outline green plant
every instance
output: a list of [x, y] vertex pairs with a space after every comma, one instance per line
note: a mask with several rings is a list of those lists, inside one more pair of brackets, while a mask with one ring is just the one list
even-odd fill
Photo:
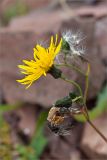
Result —
[[10, 133], [10, 126], [8, 124], [3, 118], [0, 112], [0, 159], [4, 160], [8, 160], [6, 159], [11, 160], [12, 160], [12, 149], [13, 151], [12, 145]]
[[28, 7], [25, 5], [27, 4], [25, 4], [20, 1], [16, 1], [16, 3], [8, 7], [4, 12], [2, 18], [2, 23], [5, 25], [7, 25], [13, 17], [20, 16], [26, 14], [28, 11]]
[[18, 152], [20, 157], [19, 159], [22, 160], [39, 160], [39, 158], [43, 152], [44, 148], [46, 147], [47, 143], [48, 142], [46, 137], [45, 137], [43, 132], [45, 123], [47, 116], [47, 112], [42, 112], [39, 117], [37, 121], [35, 132], [29, 145], [27, 146], [22, 145], [20, 144], [21, 145], [18, 144], [16, 149], [17, 149]]
[[[27, 146], [26, 146], [22, 144], [17, 144], [16, 147], [16, 151], [18, 152], [19, 156], [19, 160], [39, 160], [39, 158], [41, 155], [44, 149], [47, 144], [47, 140], [43, 132], [45, 123], [47, 116], [47, 112], [42, 112], [39, 117], [37, 121], [35, 132], [33, 137], [29, 145]], [[7, 112], [8, 111], [16, 110], [18, 108], [22, 106], [21, 103], [20, 104], [12, 105], [4, 104], [0, 105], [0, 159], [5, 160], [12, 160], [12, 156], [14, 151], [13, 148], [11, 141], [10, 134], [10, 127], [8, 123], [7, 123], [3, 117], [3, 113]]]
[[[24, 65], [18, 65], [21, 71], [21, 73], [25, 75], [25, 77], [21, 79], [20, 79], [16, 81], [20, 83], [23, 85], [27, 85], [27, 89], [31, 86], [33, 82], [37, 80], [42, 76], [45, 75], [46, 77], [47, 73], [52, 75], [55, 79], [59, 79], [59, 78], [64, 81], [75, 87], [76, 91], [70, 92], [67, 96], [62, 99], [57, 100], [52, 106], [49, 112], [47, 119], [48, 120], [51, 131], [60, 135], [71, 129], [70, 126], [64, 125], [65, 122], [67, 117], [72, 118], [78, 116], [78, 114], [84, 116], [84, 118], [102, 138], [107, 144], [107, 139], [96, 126], [92, 123], [91, 118], [101, 113], [103, 109], [100, 108], [99, 105], [92, 111], [88, 112], [87, 104], [86, 104], [88, 92], [89, 84], [90, 67], [90, 63], [84, 55], [84, 50], [82, 45], [81, 47], [81, 41], [84, 39], [81, 39], [81, 34], [79, 33], [75, 34], [74, 35], [72, 31], [68, 31], [64, 33], [62, 33], [62, 38], [61, 36], [60, 40], [58, 44], [58, 36], [56, 33], [55, 41], [53, 36], [51, 36], [50, 44], [47, 48], [43, 46], [37, 44], [35, 48], [34, 49], [34, 60], [23, 60]], [[84, 90], [82, 90], [82, 88], [79, 83], [78, 83], [72, 79], [67, 78], [62, 69], [62, 67], [70, 68], [70, 69], [75, 71], [83, 76], [85, 80], [84, 83]], [[84, 64], [85, 64], [87, 69], [84, 72], [78, 64], [72, 62], [72, 60], [70, 63], [70, 59], [74, 59], [75, 62], [79, 60]], [[60, 62], [59, 60], [59, 56], [62, 56], [62, 60]], [[71, 93], [76, 96], [72, 99]]]

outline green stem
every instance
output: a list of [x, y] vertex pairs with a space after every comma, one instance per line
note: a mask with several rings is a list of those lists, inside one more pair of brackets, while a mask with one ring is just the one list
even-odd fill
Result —
[[[65, 63], [63, 64], [59, 64], [56, 66], [65, 66], [70, 68], [85, 76], [86, 78], [85, 86], [84, 97], [83, 96], [82, 91], [79, 85], [75, 82], [71, 80], [66, 79], [68, 78], [62, 77], [63, 81], [64, 80], [70, 83], [71, 83], [77, 87], [81, 96], [82, 96], [85, 110], [87, 114], [87, 118], [89, 119], [89, 117], [88, 110], [86, 105], [86, 101], [88, 90], [88, 85], [89, 81], [88, 83], [90, 69], [90, 65], [88, 62], [88, 68], [86, 74], [81, 71], [82, 70], [77, 67], [67, 63]], [[66, 62], [66, 58], [65, 61]]]
[[79, 84], [72, 80], [67, 79], [62, 73], [61, 79], [62, 79], [67, 82], [74, 85], [75, 87], [76, 85], [76, 89], [77, 88], [79, 92], [81, 97], [83, 97], [83, 95], [81, 87], [80, 88]]
[[74, 102], [78, 100], [83, 98], [80, 96], [79, 96], [75, 98], [71, 101]]
[[83, 98], [84, 103], [84, 107], [87, 118], [88, 119], [89, 119], [89, 115], [88, 110], [86, 104], [87, 97], [89, 84], [89, 78], [90, 68], [90, 64], [88, 62], [88, 66], [87, 71], [85, 75], [86, 76], [85, 85], [84, 97]]
[[88, 66], [86, 74], [85, 86], [84, 97], [84, 102], [86, 105], [86, 101], [88, 92], [89, 82], [89, 78], [90, 68], [90, 64], [88, 62]]
[[[95, 107], [91, 107], [94, 108], [90, 111], [88, 111], [88, 113], [91, 121], [92, 120], [93, 120], [100, 116], [102, 113], [107, 111], [107, 99], [105, 95], [105, 98], [103, 94], [103, 98], [104, 99], [100, 100], [102, 98], [99, 99]], [[82, 114], [81, 115], [77, 115], [76, 114], [75, 119], [81, 122], [86, 122], [86, 120]]]
[[68, 67], [83, 75], [85, 76], [85, 74], [77, 67], [67, 63], [64, 63], [60, 64], [56, 64], [56, 66], [63, 66]]

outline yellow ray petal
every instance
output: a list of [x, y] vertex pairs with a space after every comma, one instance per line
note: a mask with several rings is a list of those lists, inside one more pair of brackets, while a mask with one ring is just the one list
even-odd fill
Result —
[[54, 55], [54, 59], [55, 57], [59, 52], [61, 50], [62, 40], [63, 39], [61, 39], [58, 45], [55, 50]]
[[42, 73], [45, 75], [43, 76], [46, 76], [46, 72]]
[[55, 47], [57, 45], [58, 37], [57, 33], [56, 36]]
[[25, 76], [23, 79], [19, 80], [16, 80], [22, 84], [27, 85], [27, 88], [29, 88], [33, 82], [40, 78], [42, 75], [46, 76], [46, 74], [52, 66], [53, 65], [55, 56], [58, 54], [61, 48], [62, 42], [62, 38], [60, 41], [58, 45], [57, 46], [58, 36], [56, 33], [55, 41], [54, 43], [54, 38], [55, 37], [51, 36], [51, 40], [50, 45], [48, 48], [45, 48], [40, 45], [36, 45], [36, 47], [34, 49], [34, 60], [26, 61], [28, 60], [23, 60], [24, 65], [21, 65], [17, 66], [21, 69], [21, 73], [25, 74]]
[[55, 46], [54, 45], [54, 41], [53, 36], [51, 36], [51, 40], [50, 45], [48, 49], [49, 49], [49, 52], [51, 52], [51, 51]]

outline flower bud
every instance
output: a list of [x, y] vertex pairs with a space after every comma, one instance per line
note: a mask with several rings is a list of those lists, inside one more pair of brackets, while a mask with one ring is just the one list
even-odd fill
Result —
[[65, 52], [70, 50], [70, 46], [68, 42], [63, 39], [62, 42], [62, 48], [61, 48], [66, 55], [68, 52]]
[[48, 73], [49, 73], [56, 79], [60, 78], [62, 74], [62, 71], [61, 70], [57, 68], [53, 65], [49, 71]]
[[56, 107], [62, 107], [69, 108], [72, 104], [72, 98], [68, 96], [65, 97], [56, 101], [55, 106]]

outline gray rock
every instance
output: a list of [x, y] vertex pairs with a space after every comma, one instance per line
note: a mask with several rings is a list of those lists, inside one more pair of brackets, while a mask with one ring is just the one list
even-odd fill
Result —
[[[71, 28], [82, 30], [87, 37], [85, 41], [88, 53], [87, 56], [89, 57], [91, 64], [90, 87], [89, 98], [95, 97], [101, 88], [105, 78], [105, 71], [97, 50], [96, 42], [94, 38], [94, 27], [95, 23], [94, 19], [90, 20], [82, 19], [72, 20], [74, 19], [69, 19], [62, 14], [62, 11], [48, 11], [45, 13], [39, 13], [32, 16], [25, 17], [25, 22], [24, 17], [19, 19], [14, 22], [16, 23], [11, 23], [10, 27], [6, 28], [0, 30], [0, 48], [1, 46], [0, 53], [0, 87], [1, 85], [6, 99], [8, 103], [15, 103], [18, 101], [25, 101], [29, 102], [38, 103], [44, 106], [50, 106], [56, 100], [68, 94], [73, 88], [73, 87], [65, 83], [61, 80], [54, 80], [49, 74], [46, 78], [42, 77], [36, 82], [27, 90], [21, 85], [15, 81], [23, 76], [18, 71], [17, 65], [22, 63], [21, 61], [24, 59], [32, 59], [33, 55], [33, 51], [32, 49], [35, 45], [37, 41], [43, 37], [45, 42], [49, 37], [50, 33], [55, 33], [62, 30], [66, 28]], [[83, 78], [73, 72], [67, 70], [66, 73], [70, 78], [80, 82], [84, 87]]]
[[107, 18], [105, 17], [106, 18], [102, 18], [102, 19], [97, 21], [96, 23], [96, 27], [94, 28], [96, 28], [95, 32], [96, 38], [99, 46], [100, 52], [100, 56], [101, 58], [105, 63], [107, 67], [107, 32], [106, 28], [107, 24]]

